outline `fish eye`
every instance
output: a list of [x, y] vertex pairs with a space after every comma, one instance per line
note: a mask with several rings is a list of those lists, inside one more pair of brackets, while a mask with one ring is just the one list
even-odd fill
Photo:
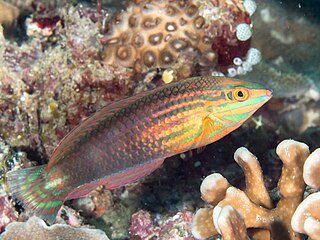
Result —
[[235, 89], [233, 92], [233, 98], [237, 101], [241, 101], [239, 102], [247, 100], [249, 96], [249, 93], [247, 89]]

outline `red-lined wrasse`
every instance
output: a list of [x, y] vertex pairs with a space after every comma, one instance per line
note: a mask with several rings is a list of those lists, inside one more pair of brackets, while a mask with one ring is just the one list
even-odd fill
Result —
[[258, 109], [271, 98], [271, 92], [258, 84], [222, 77], [195, 77], [159, 87], [153, 90], [113, 102], [103, 108], [82, 122], [63, 139], [53, 153], [48, 164], [31, 168], [14, 171], [6, 173], [8, 192], [26, 207], [32, 210], [50, 223], [54, 221], [57, 213], [65, 200], [76, 198], [87, 194], [101, 184], [105, 184], [110, 189], [132, 182], [149, 174], [159, 167], [166, 158], [188, 150], [201, 147], [218, 140], [237, 128]]

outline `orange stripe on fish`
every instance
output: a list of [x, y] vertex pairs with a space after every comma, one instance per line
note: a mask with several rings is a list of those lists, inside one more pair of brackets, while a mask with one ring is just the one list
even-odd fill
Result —
[[237, 128], [259, 108], [271, 98], [271, 92], [258, 84], [222, 77], [213, 77], [197, 77], [184, 80], [159, 87], [153, 90], [113, 102], [83, 121], [66, 136], [62, 140], [53, 153], [47, 165], [14, 171], [7, 173], [6, 177], [9, 193], [26, 207], [32, 210], [50, 223], [54, 221], [57, 213], [65, 200], [85, 195], [101, 184], [106, 184], [106, 188], [114, 188], [139, 179], [150, 173], [160, 166], [165, 158], [175, 155], [194, 148], [199, 148], [218, 140]]

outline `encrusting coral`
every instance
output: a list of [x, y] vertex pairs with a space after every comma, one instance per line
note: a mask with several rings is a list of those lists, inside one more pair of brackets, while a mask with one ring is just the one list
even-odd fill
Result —
[[[297, 232], [307, 234], [309, 237], [309, 239], [316, 240], [320, 240], [320, 192], [318, 192], [310, 195], [302, 201], [302, 202], [297, 208], [292, 218], [291, 222], [293, 230]], [[320, 188], [319, 172], [320, 168], [320, 147], [313, 152], [309, 156], [304, 165], [303, 172], [303, 177], [306, 184], [313, 188], [319, 190]]]
[[252, 26], [250, 16], [254, 13], [256, 6], [254, 1], [248, 0], [227, 1], [223, 0], [214, 1], [202, 0], [137, 0], [129, 2], [125, 11], [115, 15], [109, 23], [106, 34], [103, 39], [105, 48], [103, 58], [104, 62], [111, 65], [128, 67], [137, 72], [145, 72], [153, 68], [166, 68], [175, 66], [179, 78], [191, 76], [193, 67], [197, 65], [201, 67], [208, 68], [212, 71], [228, 73], [230, 75], [244, 74], [255, 64], [259, 61], [259, 53], [250, 47], [252, 32]]
[[[226, 179], [219, 174], [212, 174], [205, 178], [201, 185], [201, 191], [202, 197], [205, 201], [214, 206], [214, 209], [210, 208], [203, 208], [198, 210], [194, 217], [193, 222], [192, 231], [195, 237], [201, 239], [205, 239], [218, 233], [222, 234], [224, 239], [245, 239], [243, 232], [245, 231], [244, 226], [248, 231], [248, 235], [256, 239], [287, 239], [296, 240], [300, 239], [300, 235], [294, 232], [291, 226], [291, 217], [302, 199], [305, 188], [302, 171], [303, 165], [309, 155], [309, 149], [307, 145], [293, 140], [284, 140], [277, 147], [276, 152], [283, 163], [282, 172], [278, 184], [279, 193], [281, 197], [275, 208], [266, 188], [263, 181], [262, 171], [257, 158], [244, 147], [240, 148], [235, 152], [234, 157], [244, 172], [246, 182], [246, 186], [243, 191], [230, 185]], [[227, 238], [232, 233], [239, 236], [236, 238]]]
[[48, 227], [43, 220], [37, 217], [33, 216], [26, 222], [15, 222], [11, 223], [7, 226], [5, 231], [0, 237], [3, 240], [28, 240], [32, 239], [37, 240], [43, 240], [58, 239], [71, 240], [75, 239], [82, 240], [88, 239], [93, 240], [107, 240], [109, 239], [102, 230], [95, 229], [81, 228], [75, 228], [68, 225], [60, 224], [56, 224], [52, 226]]

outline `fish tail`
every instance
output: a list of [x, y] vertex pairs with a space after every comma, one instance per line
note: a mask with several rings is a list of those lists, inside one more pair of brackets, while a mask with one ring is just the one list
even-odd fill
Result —
[[48, 175], [44, 169], [47, 165], [43, 165], [30, 168], [13, 171], [7, 173], [6, 178], [7, 186], [9, 194], [13, 197], [26, 208], [29, 209], [37, 215], [46, 220], [51, 225], [54, 221], [58, 212], [62, 205], [66, 196], [65, 190], [56, 188], [59, 186], [54, 182], [48, 181], [47, 178]]

